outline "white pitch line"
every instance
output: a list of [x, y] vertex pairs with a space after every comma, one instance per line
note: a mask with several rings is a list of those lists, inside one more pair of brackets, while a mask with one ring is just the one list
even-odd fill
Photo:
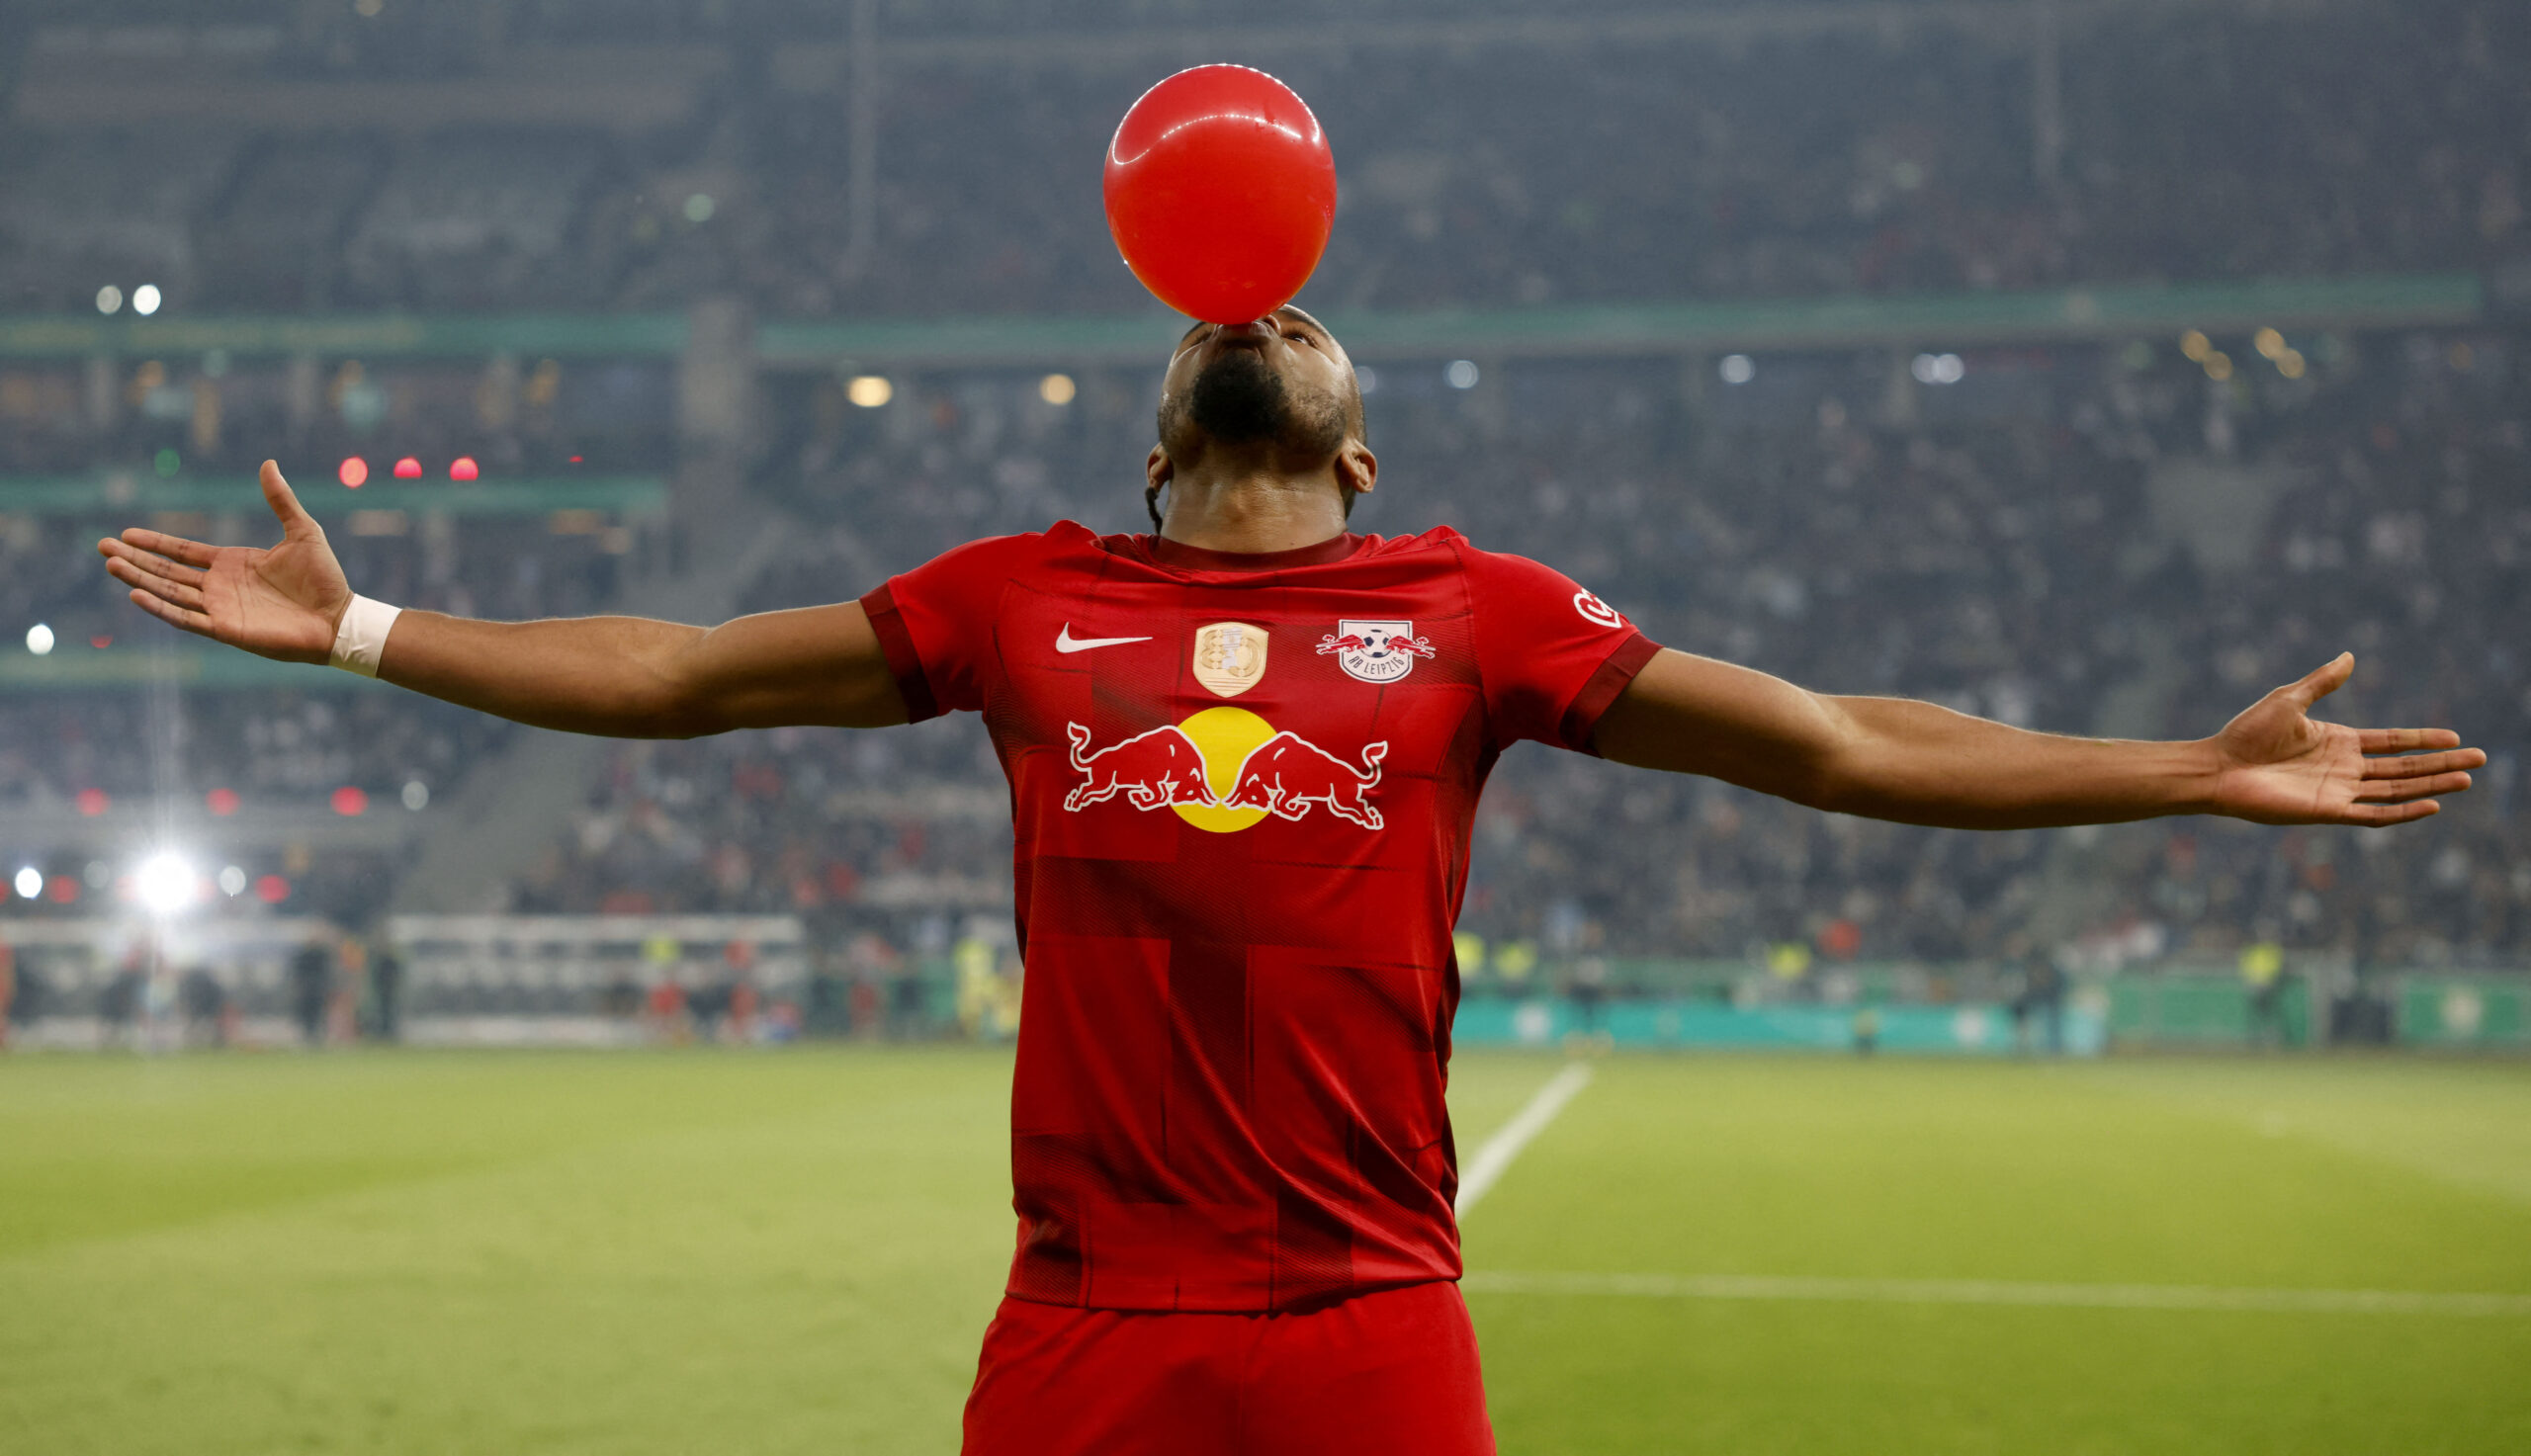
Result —
[[1455, 1214], [1461, 1220], [1498, 1181], [1525, 1148], [1545, 1129], [1591, 1079], [1592, 1068], [1587, 1063], [1572, 1063], [1545, 1083], [1518, 1113], [1478, 1149], [1461, 1174], [1455, 1200]]
[[1463, 1288], [1487, 1293], [1755, 1301], [1823, 1301], [2065, 1308], [2518, 1317], [2531, 1316], [2531, 1295], [2513, 1294], [1942, 1280], [1852, 1279], [1767, 1276], [1486, 1272], [1465, 1274]]

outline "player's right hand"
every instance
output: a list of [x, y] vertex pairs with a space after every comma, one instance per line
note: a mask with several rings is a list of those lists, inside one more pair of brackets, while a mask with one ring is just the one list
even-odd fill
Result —
[[354, 596], [320, 527], [297, 499], [273, 461], [261, 466], [260, 489], [283, 530], [283, 541], [269, 549], [213, 546], [136, 527], [97, 544], [111, 575], [131, 588], [131, 601], [174, 627], [275, 659], [316, 663], [329, 661], [339, 620]]

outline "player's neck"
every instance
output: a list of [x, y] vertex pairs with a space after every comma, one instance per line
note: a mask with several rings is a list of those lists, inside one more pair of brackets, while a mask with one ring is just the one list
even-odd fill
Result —
[[1262, 468], [1250, 471], [1183, 472], [1170, 480], [1162, 536], [1166, 540], [1207, 551], [1247, 554], [1265, 554], [1303, 549], [1345, 534], [1346, 522], [1340, 499], [1326, 471], [1296, 476]]

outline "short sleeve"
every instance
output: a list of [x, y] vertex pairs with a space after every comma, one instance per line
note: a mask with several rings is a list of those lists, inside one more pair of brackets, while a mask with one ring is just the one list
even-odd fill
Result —
[[1498, 747], [1526, 738], [1588, 753], [1599, 718], [1660, 647], [1594, 594], [1553, 569], [1521, 557], [1463, 549], [1475, 622], [1476, 650], [1489, 721]]
[[953, 711], [982, 711], [996, 662], [995, 619], [1004, 587], [1027, 557], [1035, 536], [988, 538], [958, 547], [865, 594], [860, 600], [904, 698], [911, 722], [920, 722]]

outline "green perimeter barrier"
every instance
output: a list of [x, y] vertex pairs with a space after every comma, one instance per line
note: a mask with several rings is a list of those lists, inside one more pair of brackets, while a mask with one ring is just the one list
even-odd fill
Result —
[[[1327, 319], [1354, 356], [1369, 358], [1652, 353], [1682, 350], [1838, 348], [1872, 343], [1971, 345], [2064, 338], [2169, 336], [2192, 327], [2220, 333], [2274, 327], [2398, 327], [2468, 322], [2482, 316], [2486, 292], [2476, 275], [2449, 273], [2304, 278], [1770, 300], [1639, 300], [1620, 303], [1419, 310], [1333, 310]], [[0, 315], [0, 359], [174, 356], [218, 351], [245, 356], [304, 355], [330, 358], [665, 357], [685, 350], [691, 330], [681, 314], [641, 313], [447, 315], [320, 314], [284, 315]], [[755, 357], [774, 368], [976, 366], [1155, 362], [1184, 320], [1158, 308], [1123, 314], [765, 320], [753, 331]]]
[[2277, 992], [2272, 1009], [2263, 1013], [2255, 1006], [2251, 988], [2238, 975], [2159, 974], [2119, 975], [2108, 982], [2109, 1002], [2108, 1035], [2114, 1044], [2142, 1046], [2234, 1047], [2260, 1042], [2293, 1047], [2309, 1046], [2312, 1039], [2311, 997], [2306, 981], [2289, 976]]
[[2399, 978], [2392, 999], [2395, 1033], [2400, 1044], [2455, 1049], [2531, 1049], [2531, 978], [2453, 974], [2412, 973]]
[[88, 691], [130, 691], [161, 684], [182, 689], [230, 690], [284, 690], [318, 693], [394, 690], [392, 684], [353, 673], [329, 671], [315, 665], [271, 660], [229, 647], [196, 648], [184, 645], [96, 648], [69, 642], [41, 657], [22, 647], [0, 646], [0, 695], [41, 694]]
[[[1867, 1031], [1873, 1051], [1908, 1054], [1991, 1056], [2046, 1049], [2045, 1023], [2034, 1015], [2028, 1029], [2033, 1045], [2024, 1047], [2008, 1008], [1996, 1004], [1835, 1006], [1811, 1004], [1741, 1007], [1713, 1002], [1619, 1000], [1587, 1007], [1569, 998], [1539, 997], [1518, 999], [1479, 995], [1460, 1004], [1451, 1036], [1455, 1047], [1548, 1047], [1574, 1037], [1602, 1037], [1616, 1047], [1681, 1050], [1758, 1050], [1856, 1053], [1864, 1050]], [[2074, 1055], [2096, 1055], [2103, 1043], [2100, 1017], [2071, 1004], [2062, 1012], [2062, 1051]]]
[[[497, 477], [467, 482], [374, 479], [361, 488], [342, 487], [328, 475], [312, 478], [305, 473], [294, 489], [309, 513], [329, 517], [357, 512], [524, 517], [571, 512], [594, 512], [633, 515], [661, 513], [667, 502], [667, 481], [655, 476]], [[0, 514], [70, 517], [107, 515], [136, 525], [154, 513], [238, 514], [268, 519], [268, 510], [254, 477], [156, 479], [141, 471], [111, 471], [90, 476], [0, 476]]]

